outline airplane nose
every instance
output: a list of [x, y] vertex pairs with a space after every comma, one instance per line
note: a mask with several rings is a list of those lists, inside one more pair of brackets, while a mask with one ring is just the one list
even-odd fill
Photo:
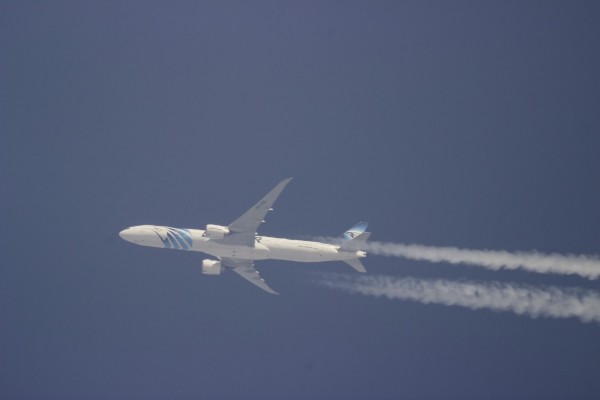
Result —
[[128, 229], [125, 229], [120, 232], [119, 231], [119, 235], [123, 240], [130, 241], [131, 235], [130, 228], [126, 228]]

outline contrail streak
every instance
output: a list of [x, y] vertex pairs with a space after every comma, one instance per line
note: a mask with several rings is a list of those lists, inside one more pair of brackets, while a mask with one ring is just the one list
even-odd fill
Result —
[[479, 266], [492, 270], [509, 269], [520, 269], [540, 273], [566, 274], [577, 275], [590, 279], [597, 279], [600, 275], [600, 259], [598, 255], [548, 254], [536, 252], [515, 252], [484, 250], [461, 249], [454, 247], [439, 247], [408, 244], [377, 242], [363, 242], [359, 244], [360, 249], [376, 255], [396, 257], [433, 262], [441, 262]]
[[436, 304], [465, 307], [473, 310], [486, 309], [497, 311], [506, 311], [535, 318], [539, 317], [568, 318], [575, 317], [584, 322], [593, 322], [600, 323], [600, 292], [578, 288], [538, 287], [497, 282], [481, 283], [464, 281], [430, 280], [411, 278], [397, 278], [389, 276], [368, 276], [352, 277], [341, 274], [325, 274], [319, 282], [325, 286], [359, 294], [420, 302], [426, 304]]

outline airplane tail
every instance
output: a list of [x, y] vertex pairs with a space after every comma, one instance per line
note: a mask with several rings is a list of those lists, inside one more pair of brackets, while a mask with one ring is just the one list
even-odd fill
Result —
[[365, 232], [368, 225], [368, 222], [360, 222], [355, 225], [344, 233], [340, 238], [341, 243], [340, 250], [347, 251], [353, 251], [362, 250], [366, 242], [369, 238], [372, 232]]
[[359, 235], [365, 232], [368, 225], [368, 222], [359, 222], [351, 228], [342, 234], [341, 239], [344, 240], [351, 240], [358, 236]]
[[364, 232], [360, 233], [352, 239], [348, 240], [342, 241], [340, 246], [340, 250], [345, 251], [357, 251], [365, 249], [367, 240], [371, 237], [371, 232]]
[[[341, 237], [342, 243], [340, 247], [340, 251], [348, 251], [352, 252], [361, 250], [372, 233], [366, 231], [368, 224], [367, 222], [360, 222], [355, 225], [344, 233]], [[343, 261], [345, 262], [358, 272], [363, 273], [367, 272], [365, 268], [358, 257]], [[366, 253], [363, 252], [359, 257], [365, 257]]]

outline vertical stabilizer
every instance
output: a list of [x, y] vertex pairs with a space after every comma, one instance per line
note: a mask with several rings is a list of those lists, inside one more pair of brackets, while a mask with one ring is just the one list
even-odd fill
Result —
[[[363, 250], [362, 248], [372, 233], [366, 231], [368, 224], [367, 222], [359, 222], [351, 228], [344, 232], [340, 239], [341, 244], [339, 250], [345, 252], [355, 252], [359, 250]], [[358, 257], [365, 257], [367, 253], [361, 252], [357, 252], [357, 258], [342, 260], [358, 272], [362, 273], [366, 273], [367, 271]]]
[[344, 240], [351, 240], [363, 233], [365, 232], [368, 225], [368, 222], [359, 222], [351, 228], [344, 232], [342, 236], [340, 237]]
[[371, 236], [371, 232], [364, 232], [359, 234], [350, 240], [342, 241], [340, 246], [340, 250], [345, 251], [350, 251], [365, 250], [366, 242], [369, 238]]

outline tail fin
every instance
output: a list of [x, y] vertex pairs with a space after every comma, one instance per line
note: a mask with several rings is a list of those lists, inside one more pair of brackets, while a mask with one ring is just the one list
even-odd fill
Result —
[[360, 233], [352, 239], [343, 241], [340, 247], [340, 250], [345, 251], [351, 251], [364, 250], [365, 246], [364, 245], [371, 235], [371, 232], [364, 232]]
[[346, 263], [356, 270], [356, 271], [361, 273], [365, 273], [367, 272], [365, 268], [361, 262], [360, 259], [356, 258], [355, 259], [345, 260], [343, 261]]
[[359, 222], [351, 228], [344, 233], [341, 237], [344, 240], [351, 240], [363, 233], [365, 232], [368, 225], [368, 222]]
[[[343, 234], [341, 238], [342, 244], [341, 242], [340, 250], [353, 252], [361, 250], [361, 249], [372, 233], [366, 231], [368, 224], [367, 222], [359, 222]], [[349, 260], [342, 260], [358, 272], [363, 273], [367, 272], [365, 268], [358, 257], [365, 257], [367, 253], [359, 252], [361, 254], [357, 254], [357, 258], [347, 259]]]

